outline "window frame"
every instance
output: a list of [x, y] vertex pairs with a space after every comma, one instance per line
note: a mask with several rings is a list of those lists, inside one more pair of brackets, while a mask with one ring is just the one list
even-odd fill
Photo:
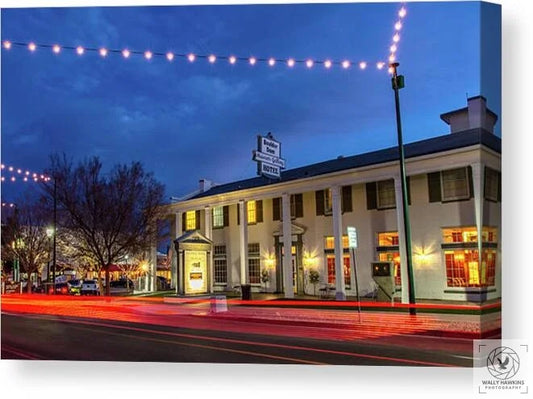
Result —
[[[471, 198], [470, 185], [470, 180], [468, 167], [459, 167], [440, 171], [441, 195], [441, 202], [451, 202], [456, 201], [467, 200]], [[449, 174], [461, 171], [464, 173], [464, 184], [466, 193], [457, 195], [446, 195], [445, 179], [447, 183], [452, 179], [446, 179], [444, 174]], [[454, 181], [458, 181], [461, 179], [454, 179]]]

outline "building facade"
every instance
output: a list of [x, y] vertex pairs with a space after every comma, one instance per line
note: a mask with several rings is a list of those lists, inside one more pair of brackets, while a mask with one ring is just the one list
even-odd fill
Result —
[[[345, 157], [282, 172], [279, 180], [258, 177], [221, 185], [212, 185], [208, 180], [201, 180], [199, 190], [186, 199], [163, 206], [173, 240], [192, 230], [213, 244], [206, 254], [205, 293], [228, 291], [241, 284], [252, 284], [252, 291], [282, 292], [287, 299], [301, 294], [316, 295], [322, 287], [330, 286], [339, 300], [355, 295], [356, 270], [360, 295], [371, 294], [376, 288], [371, 273], [371, 262], [392, 261], [397, 300], [408, 303], [408, 292], [405, 241], [398, 149], [394, 147], [359, 155]], [[501, 296], [501, 139], [492, 132], [498, 117], [486, 107], [486, 100], [479, 96], [468, 99], [467, 107], [440, 115], [441, 119], [451, 126], [449, 134], [405, 145], [414, 285], [416, 299], [484, 302]], [[183, 257], [173, 244], [171, 250], [172, 287], [179, 287], [179, 280], [189, 278], [178, 271]], [[358, 241], [353, 260], [348, 249], [347, 226], [356, 227]], [[319, 274], [319, 283], [313, 284], [310, 275]]]

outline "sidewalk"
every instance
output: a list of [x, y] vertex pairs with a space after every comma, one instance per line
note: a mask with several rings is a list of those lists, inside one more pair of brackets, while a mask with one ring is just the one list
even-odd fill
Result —
[[[407, 309], [399, 304], [392, 306], [388, 303], [367, 302], [362, 304], [362, 311], [359, 313], [354, 302], [346, 301], [312, 301], [307, 300], [287, 301], [271, 295], [262, 295], [257, 300], [245, 301], [239, 299], [215, 300], [209, 297], [165, 298], [162, 304], [146, 311], [162, 314], [178, 314], [199, 317], [208, 317], [222, 321], [237, 321], [242, 322], [314, 327], [348, 330], [367, 336], [401, 335], [423, 335], [475, 339], [501, 337], [501, 314], [498, 303], [485, 305], [483, 308], [488, 310], [483, 314], [467, 314], [471, 308], [479, 309], [479, 305], [434, 304], [428, 303], [420, 304], [416, 315], [410, 315]], [[453, 309], [456, 313], [445, 313], [446, 309]], [[461, 308], [466, 311], [461, 314]]]

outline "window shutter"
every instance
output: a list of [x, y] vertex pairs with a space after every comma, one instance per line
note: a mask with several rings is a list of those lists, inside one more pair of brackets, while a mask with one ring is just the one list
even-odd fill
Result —
[[262, 207], [263, 201], [261, 200], [257, 200], [255, 201], [256, 205], [256, 223], [264, 222], [263, 221], [263, 205]]
[[342, 200], [341, 204], [342, 212], [352, 212], [353, 208], [352, 207], [352, 187], [351, 185], [349, 186], [343, 186], [342, 189]]
[[186, 231], [186, 212], [183, 212], [182, 215], [182, 233]]
[[428, 185], [429, 201], [430, 203], [435, 202], [441, 202], [441, 175], [439, 171], [434, 173], [428, 173], [427, 176]]
[[196, 224], [195, 229], [198, 230], [201, 228], [200, 223], [200, 210], [196, 210], [195, 216], [195, 220]]
[[467, 178], [469, 186], [469, 191], [470, 195], [469, 198], [473, 198], [474, 196], [473, 177], [472, 168], [473, 167], [469, 166], [467, 168]]
[[237, 204], [237, 225], [240, 225], [240, 204]]
[[502, 186], [502, 179], [501, 172], [498, 172], [498, 196], [497, 198], [498, 202], [501, 202]]
[[299, 218], [303, 217], [303, 194], [295, 194], [295, 218]]
[[228, 227], [229, 225], [229, 206], [224, 206], [223, 209], [223, 223], [224, 227]]
[[368, 210], [377, 209], [377, 189], [376, 182], [371, 182], [373, 183], [367, 183], [366, 186], [367, 208]]
[[273, 198], [273, 220], [276, 221], [277, 221], [281, 220], [281, 198], [277, 197], [279, 198]]
[[320, 190], [315, 192], [316, 204], [316, 214], [317, 216], [322, 215], [324, 215], [324, 190]]
[[408, 199], [408, 205], [411, 205], [411, 190], [410, 177], [408, 176], [406, 176], [407, 193]]

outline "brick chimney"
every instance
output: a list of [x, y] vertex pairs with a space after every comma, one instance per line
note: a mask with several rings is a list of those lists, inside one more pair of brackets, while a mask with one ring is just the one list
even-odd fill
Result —
[[467, 99], [467, 107], [441, 114], [441, 119], [450, 126], [450, 133], [453, 134], [472, 129], [478, 128], [482, 128], [494, 134], [494, 126], [498, 119], [497, 115], [486, 106], [486, 99], [482, 96], [472, 97]]

